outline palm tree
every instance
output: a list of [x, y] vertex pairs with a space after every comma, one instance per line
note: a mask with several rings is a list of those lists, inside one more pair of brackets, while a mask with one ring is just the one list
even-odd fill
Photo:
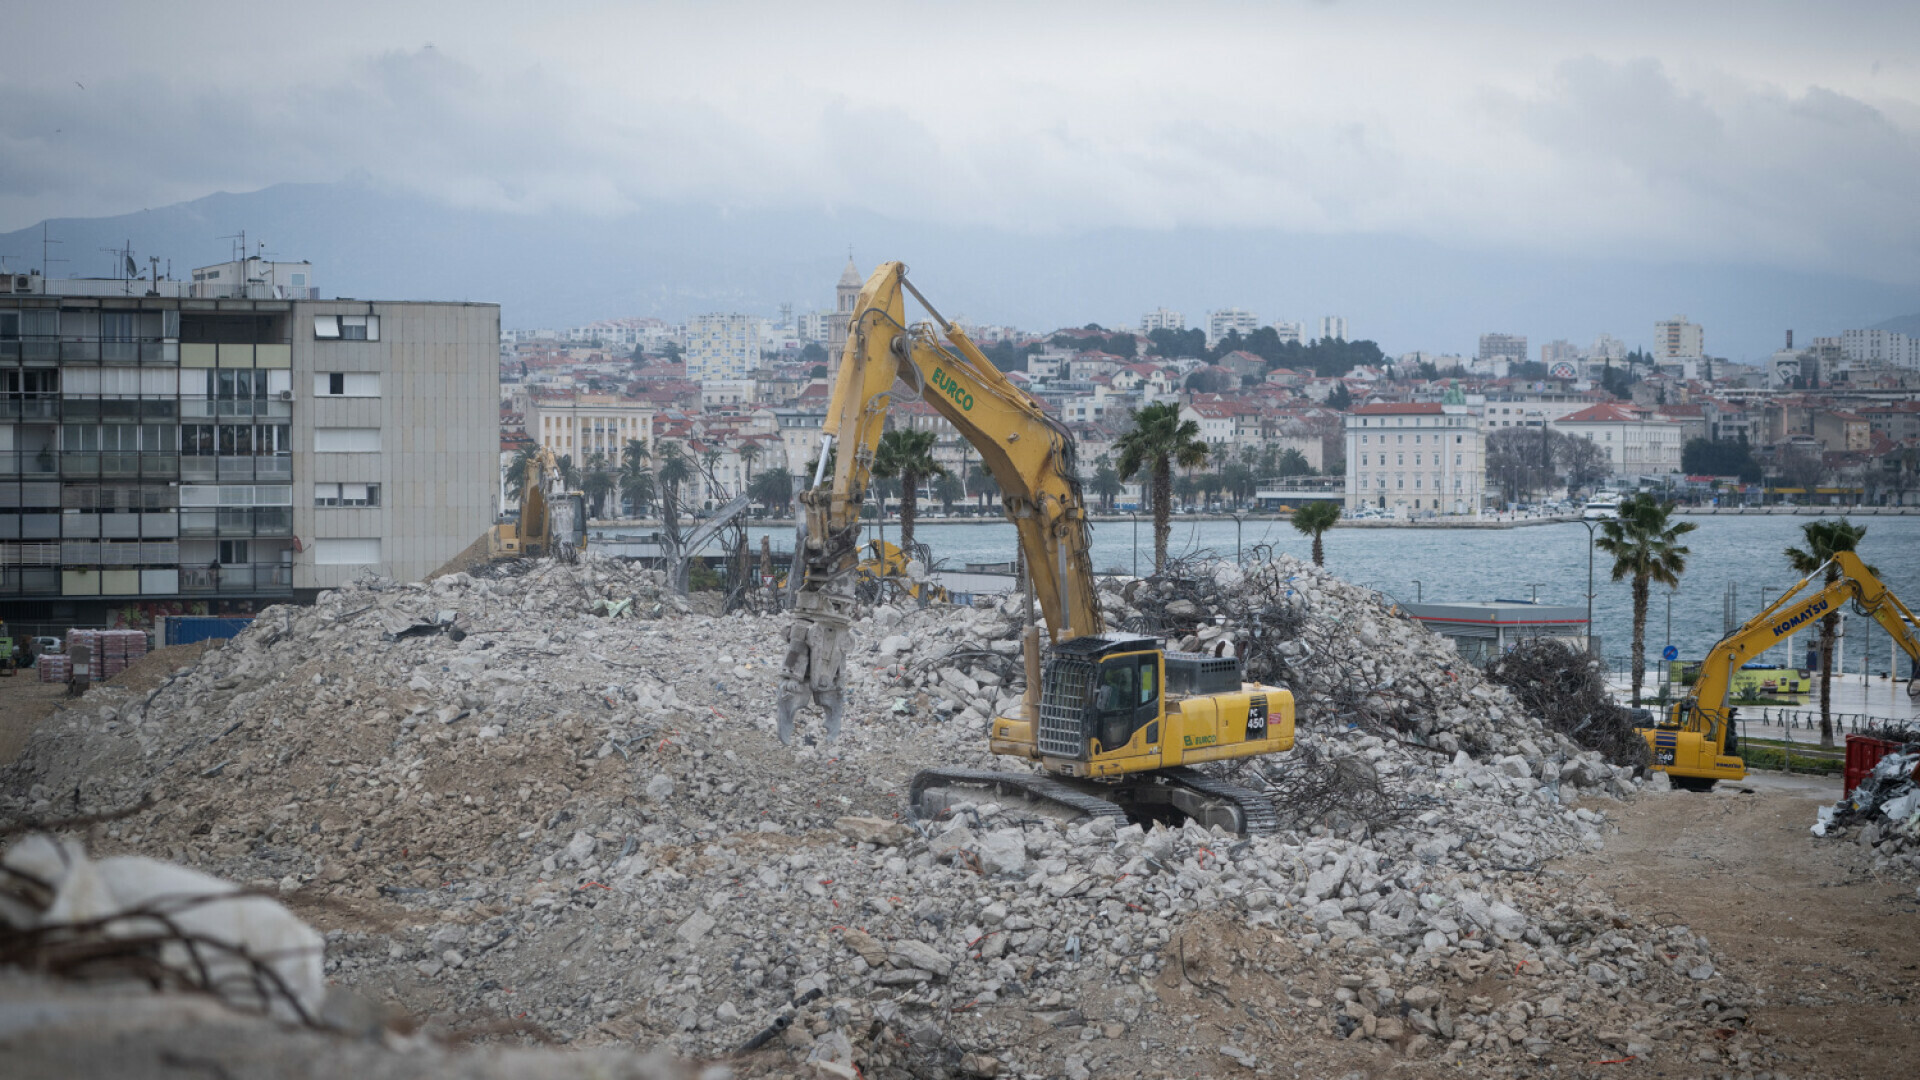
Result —
[[755, 477], [748, 485], [748, 492], [752, 500], [770, 509], [778, 508], [784, 513], [791, 502], [792, 490], [792, 476], [784, 466], [774, 466]]
[[710, 447], [701, 453], [700, 457], [703, 467], [701, 471], [706, 479], [709, 489], [709, 504], [718, 500], [718, 487], [714, 471], [716, 466], [723, 456], [722, 451], [715, 447]]
[[525, 478], [528, 465], [540, 449], [536, 444], [529, 444], [519, 448], [514, 454], [508, 467], [506, 478], [506, 491], [514, 501], [519, 502], [524, 498]]
[[753, 465], [763, 451], [757, 442], [747, 441], [736, 451], [744, 466], [744, 479], [750, 485], [753, 478]]
[[1632, 657], [1633, 705], [1639, 707], [1645, 663], [1645, 627], [1651, 582], [1677, 589], [1679, 575], [1684, 572], [1689, 549], [1678, 540], [1698, 526], [1690, 522], [1668, 523], [1674, 503], [1661, 503], [1650, 493], [1641, 493], [1620, 504], [1616, 518], [1604, 522], [1594, 546], [1615, 559], [1611, 577], [1616, 581], [1630, 578], [1633, 601]]
[[620, 495], [626, 502], [635, 516], [644, 516], [647, 509], [657, 496], [657, 487], [652, 471], [639, 461], [629, 461], [623, 465], [618, 475], [617, 484]]
[[578, 489], [579, 471], [571, 455], [560, 455], [557, 460], [557, 471], [564, 489], [569, 491]]
[[1329, 501], [1316, 501], [1307, 504], [1294, 511], [1290, 517], [1294, 528], [1312, 539], [1312, 561], [1317, 566], [1324, 566], [1323, 534], [1337, 523], [1341, 513], [1340, 504]]
[[1113, 513], [1114, 499], [1125, 489], [1119, 475], [1110, 462], [1103, 457], [1099, 463], [1089, 485], [1093, 493], [1102, 500], [1103, 507], [1107, 513]]
[[1180, 500], [1183, 507], [1189, 511], [1193, 509], [1193, 503], [1200, 490], [1199, 482], [1191, 474], [1178, 477], [1173, 483], [1174, 492]]
[[623, 468], [637, 466], [643, 467], [650, 461], [651, 453], [645, 440], [634, 438], [628, 440], [622, 451], [622, 462]]
[[697, 475], [695, 464], [678, 442], [664, 440], [656, 447], [655, 455], [660, 463], [655, 476], [662, 498], [664, 523], [670, 540], [677, 545], [679, 540], [678, 520], [680, 489]]
[[1227, 466], [1221, 473], [1226, 489], [1230, 492], [1238, 505], [1243, 506], [1257, 494], [1258, 484], [1256, 474], [1251, 466], [1243, 462], [1236, 462]]
[[606, 460], [599, 452], [589, 456], [585, 472], [581, 480], [581, 491], [593, 508], [592, 517], [605, 518], [604, 505], [606, 498], [616, 487], [614, 479], [608, 470]]
[[1116, 442], [1120, 455], [1117, 469], [1122, 480], [1130, 480], [1144, 470], [1150, 473], [1154, 521], [1155, 573], [1163, 572], [1171, 529], [1172, 467], [1191, 468], [1204, 464], [1209, 447], [1201, 438], [1197, 422], [1180, 420], [1178, 404], [1158, 401], [1134, 412], [1132, 416], [1134, 426]]
[[979, 505], [983, 510], [986, 505], [986, 500], [991, 496], [999, 496], [999, 487], [992, 475], [983, 465], [973, 465], [967, 477], [967, 485], [979, 500]]
[[[1839, 568], [1832, 564], [1833, 555], [1841, 551], [1855, 551], [1867, 527], [1851, 525], [1844, 516], [1836, 521], [1822, 519], [1803, 524], [1802, 529], [1807, 545], [1805, 549], [1789, 547], [1784, 552], [1793, 569], [1804, 577], [1824, 568], [1824, 582], [1829, 585], [1839, 581]], [[1820, 619], [1818, 640], [1822, 746], [1829, 747], [1835, 745], [1830, 709], [1833, 650], [1840, 614], [1835, 608]]]
[[914, 527], [919, 483], [922, 479], [946, 475], [948, 471], [931, 457], [937, 439], [933, 432], [910, 429], [896, 429], [883, 434], [876, 450], [871, 471], [874, 476], [887, 479], [897, 478], [900, 484], [901, 551], [913, 551]]
[[932, 495], [941, 502], [944, 513], [951, 514], [954, 502], [965, 499], [965, 490], [958, 477], [950, 473], [936, 477], [930, 487]]

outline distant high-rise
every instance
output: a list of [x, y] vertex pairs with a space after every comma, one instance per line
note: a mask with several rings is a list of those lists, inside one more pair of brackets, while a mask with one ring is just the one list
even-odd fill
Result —
[[1698, 359], [1704, 356], [1704, 332], [1700, 325], [1688, 322], [1685, 315], [1678, 315], [1671, 319], [1659, 321], [1655, 323], [1653, 352], [1656, 362], [1663, 360]]
[[1540, 361], [1550, 368], [1557, 363], [1576, 363], [1580, 357], [1579, 349], [1565, 339], [1558, 339], [1540, 346]]
[[1161, 329], [1178, 331], [1185, 329], [1184, 314], [1161, 307], [1143, 315], [1140, 323], [1141, 333], [1148, 334]]
[[1289, 321], [1277, 321], [1271, 325], [1282, 343], [1302, 344], [1303, 328], [1301, 323]]
[[760, 320], [748, 315], [734, 314], [710, 314], [692, 317], [688, 322], [685, 358], [687, 377], [695, 381], [738, 379], [746, 376], [759, 365]]
[[1257, 318], [1252, 312], [1236, 308], [1228, 308], [1209, 312], [1206, 342], [1209, 347], [1217, 345], [1230, 331], [1236, 332], [1242, 337], [1249, 336], [1258, 325]]
[[1528, 358], [1528, 338], [1524, 335], [1501, 333], [1489, 333], [1480, 335], [1477, 359], [1484, 362], [1502, 358], [1515, 362], [1525, 362]]
[[1318, 333], [1315, 340], [1330, 339], [1342, 341], [1349, 340], [1348, 323], [1346, 317], [1330, 315], [1321, 317], [1318, 323]]

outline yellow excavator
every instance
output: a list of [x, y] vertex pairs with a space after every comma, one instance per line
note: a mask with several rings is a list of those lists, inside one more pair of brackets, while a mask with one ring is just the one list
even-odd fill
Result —
[[[1877, 620], [1906, 653], [1915, 668], [1906, 693], [1920, 699], [1920, 638], [1916, 638], [1914, 615], [1853, 552], [1843, 551], [1785, 592], [1776, 601], [1716, 644], [1707, 654], [1688, 693], [1654, 727], [1638, 729], [1648, 744], [1654, 769], [1667, 772], [1675, 786], [1698, 791], [1710, 790], [1717, 780], [1741, 780], [1745, 774], [1744, 760], [1738, 755], [1729, 696], [1742, 665], [1798, 631], [1813, 629], [1821, 619], [1851, 600], [1855, 613]], [[1838, 570], [1837, 581], [1820, 584], [1816, 593], [1796, 600], [1832, 566]]]
[[943, 603], [948, 601], [949, 595], [946, 589], [933, 582], [915, 579], [911, 559], [896, 545], [889, 541], [876, 539], [867, 543], [868, 558], [858, 564], [857, 569], [862, 578], [875, 584], [889, 583], [914, 600], [926, 600]]
[[[811, 488], [800, 495], [802, 529], [777, 718], [780, 739], [789, 742], [798, 710], [812, 704], [824, 710], [828, 740], [837, 738], [845, 697], [843, 670], [854, 609], [861, 506], [875, 450], [898, 386], [930, 403], [974, 447], [1002, 493], [1004, 513], [1016, 528], [1026, 567], [1025, 695], [1019, 715], [991, 719], [990, 751], [1034, 762], [1040, 770], [928, 769], [915, 776], [910, 791], [916, 813], [929, 814], [980, 788], [1081, 814], [1125, 820], [1193, 820], [1243, 833], [1272, 832], [1280, 823], [1265, 795], [1199, 772], [1192, 765], [1289, 751], [1294, 743], [1294, 701], [1286, 689], [1244, 682], [1239, 659], [1169, 652], [1154, 636], [1105, 632], [1089, 551], [1090, 536], [1070, 432], [1003, 374], [908, 281], [904, 265], [892, 261], [877, 268], [858, 294], [823, 431], [824, 439]], [[934, 321], [908, 325], [904, 294], [911, 293]], [[1037, 598], [1051, 644], [1043, 660], [1032, 612]], [[831, 481], [825, 475], [830, 449], [837, 447]]]
[[517, 523], [504, 523], [494, 526], [489, 546], [491, 556], [496, 558], [531, 557], [561, 554], [584, 547], [586, 516], [584, 492], [566, 489], [558, 460], [549, 448], [541, 446], [526, 458], [522, 476], [521, 512]]

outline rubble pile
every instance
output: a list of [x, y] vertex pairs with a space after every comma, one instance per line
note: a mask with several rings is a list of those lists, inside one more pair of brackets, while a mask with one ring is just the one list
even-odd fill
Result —
[[[0, 777], [10, 815], [43, 819], [153, 799], [153, 809], [94, 829], [96, 850], [151, 854], [272, 891], [326, 932], [328, 980], [477, 1031], [498, 1022], [552, 1041], [662, 1046], [700, 1058], [740, 1051], [735, 1074], [852, 1076], [1222, 1074], [1388, 1053], [1494, 1069], [1622, 1055], [1757, 1070], [1774, 1051], [1743, 1028], [1744, 989], [1716, 970], [1704, 937], [1631, 919], [1547, 861], [1603, 846], [1604, 816], [1575, 797], [1630, 794], [1639, 782], [1549, 728], [1377, 596], [1289, 558], [1250, 571], [1209, 567], [1208, 606], [1145, 581], [1105, 592], [1111, 626], [1161, 619], [1181, 648], [1235, 647], [1300, 699], [1299, 751], [1245, 767], [1281, 799], [1323, 798], [1279, 834], [1246, 840], [1200, 829], [1071, 822], [981, 797], [933, 823], [908, 820], [907, 782], [924, 765], [1017, 767], [986, 754], [987, 718], [1019, 705], [1021, 600], [978, 609], [877, 607], [854, 627], [847, 729], [837, 744], [780, 747], [772, 730], [785, 616], [693, 614], [651, 573], [590, 557], [411, 585], [365, 583], [324, 594], [312, 608], [277, 607], [148, 694], [102, 686], [40, 726], [22, 760]], [[1378, 814], [1337, 795], [1373, 791]]]
[[1611, 764], [1643, 767], [1651, 762], [1645, 740], [1634, 727], [1632, 711], [1618, 704], [1605, 685], [1600, 659], [1551, 638], [1523, 640], [1486, 666], [1487, 677], [1511, 691], [1526, 709], [1546, 720], [1551, 727], [1586, 748], [1600, 751]]
[[1920, 877], [1920, 741], [1910, 729], [1876, 729], [1875, 737], [1893, 735], [1894, 747], [1877, 761], [1870, 773], [1841, 800], [1831, 807], [1821, 807], [1811, 831], [1821, 837], [1848, 835], [1852, 829], [1860, 845], [1872, 851], [1874, 872], [1897, 877]]

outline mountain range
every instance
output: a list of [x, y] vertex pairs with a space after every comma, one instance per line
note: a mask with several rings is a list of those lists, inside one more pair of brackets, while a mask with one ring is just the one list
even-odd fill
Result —
[[[1319, 315], [1344, 315], [1353, 337], [1376, 340], [1390, 355], [1413, 350], [1472, 355], [1480, 332], [1527, 333], [1534, 347], [1556, 337], [1584, 345], [1605, 331], [1633, 346], [1650, 344], [1655, 320], [1682, 314], [1705, 327], [1708, 352], [1743, 362], [1762, 359], [1794, 328], [1797, 341], [1876, 324], [1920, 333], [1920, 314], [1888, 319], [1889, 313], [1920, 310], [1920, 287], [1763, 267], [1556, 257], [1533, 252], [1457, 249], [1406, 236], [1312, 234], [1191, 228], [1024, 232], [896, 219], [850, 208], [736, 207], [662, 202], [610, 217], [566, 212], [522, 213], [466, 208], [357, 179], [323, 184], [282, 184], [243, 194], [224, 193], [118, 216], [46, 221], [55, 276], [113, 276], [127, 245], [144, 271], [147, 255], [160, 256], [174, 277], [233, 256], [230, 236], [245, 230], [273, 259], [310, 261], [323, 296], [498, 301], [506, 328], [566, 327], [609, 317], [648, 315], [675, 321], [715, 310], [774, 315], [788, 301], [799, 311], [827, 309], [850, 252], [864, 274], [880, 259], [906, 260], [923, 292], [949, 317], [1042, 331], [1070, 325], [1136, 326], [1141, 313], [1163, 306], [1184, 312], [1188, 325], [1204, 325], [1206, 310], [1240, 306], [1265, 320], [1299, 320], [1311, 334]], [[11, 271], [42, 267], [42, 224], [0, 235], [0, 254]]]

